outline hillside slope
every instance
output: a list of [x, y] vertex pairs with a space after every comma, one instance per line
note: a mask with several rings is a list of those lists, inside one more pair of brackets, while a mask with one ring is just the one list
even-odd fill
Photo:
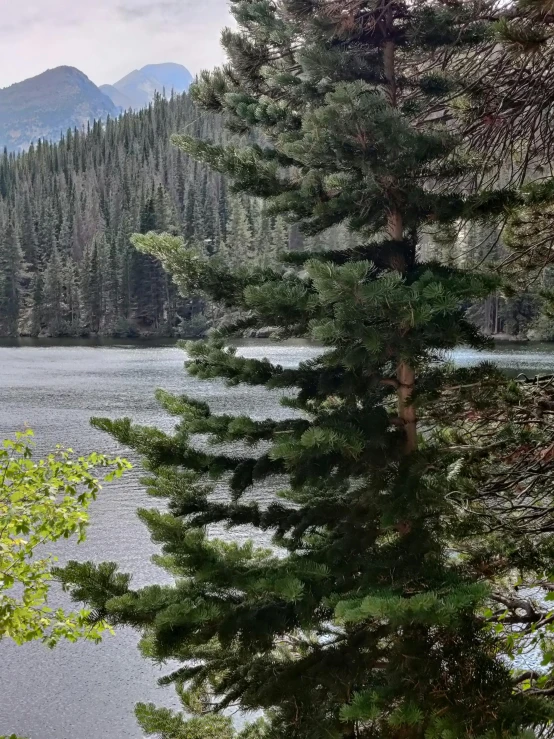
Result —
[[[196, 295], [178, 296], [175, 286], [155, 259], [136, 251], [128, 239], [133, 232], [156, 230], [179, 234], [207, 254], [217, 254], [229, 264], [265, 264], [274, 259], [277, 251], [289, 248], [288, 223], [265, 212], [262, 202], [233, 195], [221, 175], [190, 159], [171, 144], [171, 134], [185, 130], [210, 141], [225, 143], [229, 138], [220, 118], [200, 112], [186, 93], [167, 100], [157, 97], [151, 109], [127, 113], [104, 124], [97, 121], [86, 134], [69, 132], [59, 143], [36, 147], [24, 153], [0, 156], [0, 283], [5, 282], [0, 295], [0, 336], [76, 336], [98, 334], [115, 336], [190, 335], [205, 327], [201, 299]], [[1, 238], [6, 224], [12, 222], [17, 239]], [[349, 235], [344, 233], [340, 243], [348, 244]]]
[[104, 94], [108, 96], [117, 108], [122, 112], [134, 108], [133, 101], [122, 92], [117, 89], [114, 85], [106, 84], [102, 84], [99, 88]]
[[61, 133], [65, 133], [68, 128], [81, 128], [91, 121], [117, 115], [118, 109], [111, 99], [106, 95], [79, 70], [68, 66], [61, 66], [0, 90], [0, 148], [6, 147], [10, 150], [22, 150], [40, 138], [58, 142]]

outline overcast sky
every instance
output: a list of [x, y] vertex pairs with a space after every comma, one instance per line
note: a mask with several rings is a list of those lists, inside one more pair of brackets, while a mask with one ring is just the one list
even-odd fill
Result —
[[60, 65], [70, 65], [78, 68], [97, 84], [113, 83], [131, 71], [148, 63], [177, 62], [185, 65], [194, 74], [204, 68], [210, 68], [222, 62], [223, 58], [219, 43], [220, 30], [231, 23], [226, 0], [0, 0], [0, 88]]

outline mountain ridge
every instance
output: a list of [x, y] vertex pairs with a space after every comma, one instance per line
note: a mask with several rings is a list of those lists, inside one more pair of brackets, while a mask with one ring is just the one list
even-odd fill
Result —
[[193, 79], [191, 73], [182, 65], [175, 63], [148, 64], [140, 69], [134, 70], [112, 85], [97, 86], [80, 70], [68, 64], [46, 70], [40, 74], [0, 89], [0, 150], [6, 148], [10, 151], [23, 151], [40, 139], [57, 142], [68, 129], [82, 129], [94, 121], [116, 117], [126, 110], [138, 110], [148, 106], [158, 94], [165, 92], [167, 98], [172, 91], [179, 94], [187, 91]]
[[4, 88], [0, 89], [0, 146], [9, 150], [23, 150], [39, 139], [59, 140], [61, 134], [69, 128], [82, 128], [90, 121], [118, 115], [118, 110], [111, 99], [100, 90], [85, 74], [76, 68], [68, 65], [64, 65], [44, 71], [40, 74]]
[[[193, 80], [192, 75], [187, 68], [180, 64], [174, 63], [163, 63], [159, 64], [149, 64], [139, 69], [135, 69], [113, 84], [101, 85], [100, 89], [111, 98], [115, 105], [124, 109], [131, 108], [135, 110], [145, 107], [153, 100], [156, 93], [161, 94], [165, 91], [166, 98], [172, 91], [178, 94], [186, 92]], [[129, 104], [122, 106], [121, 102]]]

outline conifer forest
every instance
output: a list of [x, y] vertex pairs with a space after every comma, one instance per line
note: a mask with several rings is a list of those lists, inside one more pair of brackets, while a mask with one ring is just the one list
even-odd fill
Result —
[[41, 143], [20, 155], [4, 153], [0, 161], [0, 334], [61, 337], [99, 334], [114, 336], [194, 335], [205, 330], [205, 304], [194, 294], [181, 297], [155, 257], [139, 253], [130, 243], [132, 233], [156, 230], [178, 234], [201, 245], [207, 254], [217, 254], [233, 263], [264, 263], [280, 250], [300, 247], [300, 236], [281, 218], [267, 215], [260, 200], [233, 195], [227, 182], [171, 145], [171, 134], [185, 130], [214, 141], [224, 141], [227, 136], [218, 117], [200, 113], [188, 95], [165, 99], [160, 95], [149, 109], [94, 124], [87, 132], [69, 131], [59, 143]]
[[[3, 153], [0, 168], [0, 336], [71, 337], [98, 335], [118, 337], [197, 336], [225, 317], [196, 295], [180, 295], [156, 258], [139, 253], [129, 241], [133, 232], [167, 231], [200, 245], [205, 253], [235, 264], [270, 264], [283, 249], [300, 250], [306, 237], [282, 216], [270, 216], [260, 199], [234, 193], [226, 180], [170, 144], [171, 135], [184, 131], [217, 143], [233, 138], [217, 115], [201, 110], [187, 94], [166, 99], [160, 95], [149, 108], [90, 126], [87, 131], [69, 130], [59, 143], [40, 142], [24, 154]], [[533, 285], [516, 298], [497, 293], [472, 307], [472, 319], [489, 334], [504, 334], [526, 338], [527, 333], [546, 340], [554, 339], [554, 321], [549, 316], [539, 288], [551, 284], [547, 268], [539, 285]], [[464, 263], [499, 262], [508, 257], [499, 228], [474, 225], [443, 238], [427, 233], [420, 247], [426, 255], [451, 260], [454, 252], [468, 255]], [[337, 243], [355, 247], [360, 238], [343, 224], [309, 239], [308, 246], [326, 249]]]
[[[221, 33], [226, 64], [199, 74], [187, 95], [156, 99], [149, 108], [69, 133], [57, 144], [38, 144], [22, 155], [5, 154], [0, 165], [0, 314], [6, 336], [180, 336], [184, 366], [154, 393], [156, 413], [119, 395], [119, 406], [102, 405], [90, 424], [111, 447], [128, 453], [143, 466], [142, 483], [155, 502], [137, 515], [152, 539], [158, 579], [102, 549], [102, 556], [42, 563], [39, 608], [45, 607], [51, 578], [75, 605], [53, 641], [122, 630], [138, 635], [141, 655], [162, 670], [159, 685], [175, 691], [173, 708], [145, 699], [133, 706], [141, 737], [185, 739], [554, 739], [554, 373], [507, 372], [494, 362], [497, 334], [548, 336], [554, 317], [554, 5], [552, 0], [229, 0], [235, 23]], [[77, 485], [84, 479], [96, 495], [88, 460], [81, 457], [71, 486], [72, 455], [28, 465], [27, 437], [20, 435], [0, 457], [19, 489], [12, 498], [11, 476], [0, 485], [0, 511], [9, 510], [12, 538], [0, 543], [0, 627], [26, 635], [13, 612], [31, 622], [29, 640], [48, 639], [48, 625], [33, 633], [33, 608], [1, 599], [14, 582], [1, 560], [31, 527], [56, 540], [66, 531], [42, 525], [40, 502], [26, 472], [50, 489], [69, 490], [70, 536], [81, 523]], [[125, 459], [100, 456], [110, 478], [129, 472]], [[33, 514], [19, 522], [22, 495], [31, 495]], [[291, 362], [284, 350], [299, 346], [311, 351]], [[263, 399], [252, 412], [250, 395]], [[462, 349], [476, 361], [461, 361]]]

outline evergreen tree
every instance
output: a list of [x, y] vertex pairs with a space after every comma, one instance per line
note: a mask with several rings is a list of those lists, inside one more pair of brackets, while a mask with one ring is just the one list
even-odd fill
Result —
[[[176, 578], [175, 584], [134, 589], [114, 567], [70, 564], [62, 578], [103, 617], [141, 629], [144, 653], [156, 660], [178, 659], [182, 665], [163, 681], [176, 683], [187, 711], [266, 710], [267, 723], [252, 730], [274, 739], [443, 739], [458, 737], [517, 739], [551, 736], [554, 715], [548, 606], [517, 592], [517, 586], [550, 588], [553, 549], [552, 432], [536, 409], [552, 407], [553, 382], [510, 382], [488, 364], [467, 371], [436, 362], [444, 352], [462, 344], [480, 348], [485, 342], [464, 316], [464, 306], [495, 291], [497, 279], [418, 258], [422, 229], [502, 214], [516, 196], [509, 190], [470, 190], [475, 159], [452, 133], [432, 121], [438, 95], [459, 92], [457, 80], [425, 70], [440, 51], [477, 45], [490, 31], [471, 3], [385, 0], [233, 0], [238, 30], [223, 33], [231, 66], [203, 76], [192, 92], [200, 104], [224, 114], [233, 131], [260, 131], [265, 146], [222, 146], [182, 135], [174, 139], [181, 150], [231, 177], [234, 192], [264, 197], [274, 215], [285, 214], [309, 236], [346, 225], [362, 242], [353, 248], [289, 255], [289, 269], [229, 269], [186, 248], [179, 237], [151, 234], [134, 237], [135, 245], [165, 262], [185, 295], [197, 289], [246, 317], [206, 342], [189, 345], [188, 371], [201, 379], [219, 378], [287, 393], [282, 418], [265, 420], [216, 414], [201, 400], [158, 392], [159, 402], [180, 420], [173, 434], [101, 418], [94, 423], [145, 456], [151, 494], [169, 500], [169, 511], [140, 511], [164, 554], [155, 559]], [[278, 326], [283, 337], [309, 337], [323, 344], [322, 355], [293, 369], [242, 357], [224, 342], [244, 327]], [[138, 706], [142, 729], [167, 738], [192, 734], [204, 720], [204, 735], [216, 734], [209, 718], [186, 719], [150, 706]], [[275, 550], [210, 539], [208, 526], [250, 526], [257, 536], [272, 534]], [[528, 640], [544, 648], [544, 673], [518, 671], [509, 660]], [[281, 492], [267, 505], [259, 487], [274, 481]], [[198, 445], [198, 434], [218, 446]]]
[[102, 314], [102, 275], [99, 254], [98, 241], [95, 241], [91, 248], [86, 252], [82, 268], [81, 283], [82, 292], [81, 299], [85, 328], [94, 333], [98, 333], [100, 329]]
[[33, 279], [32, 288], [31, 318], [30, 323], [30, 335], [37, 338], [40, 334], [43, 327], [43, 302], [44, 298], [43, 291], [43, 278], [41, 272], [36, 272]]
[[27, 196], [25, 199], [21, 223], [21, 243], [25, 260], [32, 265], [36, 264], [37, 240], [35, 225], [29, 197]]
[[4, 336], [18, 336], [18, 325], [21, 296], [21, 283], [22, 255], [16, 231], [13, 223], [9, 222], [3, 226], [0, 222], [0, 331]]
[[233, 263], [246, 265], [253, 262], [257, 256], [254, 247], [254, 238], [251, 219], [244, 203], [240, 197], [234, 197], [231, 206], [231, 214], [229, 224], [227, 231], [227, 240], [226, 244], [228, 253]]
[[102, 312], [103, 322], [103, 326], [107, 328], [109, 333], [113, 333], [119, 317], [119, 308], [120, 302], [118, 265], [116, 243], [114, 239], [110, 245], [106, 244], [107, 253], [104, 258], [104, 266], [102, 270], [103, 278], [103, 286], [104, 302]]
[[63, 336], [66, 332], [66, 327], [64, 319], [65, 308], [64, 301], [64, 279], [62, 262], [57, 248], [54, 248], [50, 259], [44, 273], [44, 285], [43, 289], [44, 311], [45, 320], [48, 331], [52, 336]]
[[66, 309], [66, 320], [68, 331], [71, 336], [76, 336], [80, 335], [81, 329], [81, 302], [79, 278], [79, 271], [77, 266], [71, 257], [68, 257], [65, 263], [64, 274], [64, 278], [65, 295], [64, 297]]

